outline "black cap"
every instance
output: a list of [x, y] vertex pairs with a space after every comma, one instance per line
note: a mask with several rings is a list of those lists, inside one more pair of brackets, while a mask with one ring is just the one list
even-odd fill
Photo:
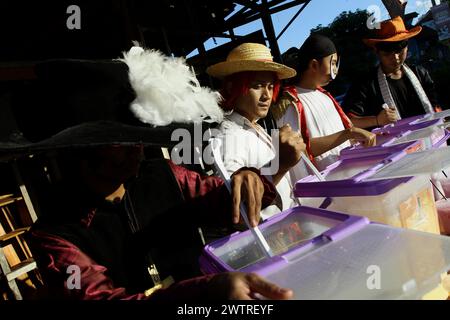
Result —
[[298, 57], [301, 60], [309, 61], [313, 59], [320, 59], [333, 54], [337, 52], [336, 48], [334, 44], [328, 37], [318, 34], [313, 34], [308, 37], [300, 48]]

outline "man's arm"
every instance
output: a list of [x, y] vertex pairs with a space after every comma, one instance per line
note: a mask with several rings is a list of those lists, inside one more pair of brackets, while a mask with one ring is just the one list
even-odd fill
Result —
[[279, 141], [278, 148], [278, 152], [275, 157], [272, 161], [278, 162], [278, 171], [272, 175], [273, 184], [277, 185], [288, 171], [293, 167], [299, 162], [301, 158], [301, 154], [306, 151], [306, 146], [303, 140], [299, 131], [294, 131], [289, 123], [287, 123], [280, 128], [278, 137]]
[[363, 129], [352, 127], [347, 129], [343, 130], [331, 135], [315, 138], [310, 139], [311, 141], [311, 151], [314, 157], [316, 157], [338, 146], [344, 142], [351, 139], [361, 142], [366, 146], [371, 146], [375, 145], [376, 141], [376, 135]]
[[250, 221], [254, 221], [253, 225], [257, 225], [259, 214], [259, 210], [268, 206], [272, 203], [276, 196], [276, 190], [274, 185], [266, 178], [259, 173], [259, 170], [252, 168], [242, 168], [234, 173], [232, 176], [233, 195], [230, 195], [222, 179], [214, 176], [204, 176], [168, 161], [170, 167], [179, 185], [188, 205], [192, 205], [200, 209], [198, 218], [200, 222], [207, 222], [215, 224], [222, 222], [219, 218], [233, 219], [234, 224], [238, 220], [239, 212], [239, 204], [241, 200], [245, 200], [247, 207]]
[[378, 119], [377, 121], [377, 116], [365, 116], [361, 117], [354, 114], [349, 114], [349, 116], [351, 120], [355, 127], [361, 128], [365, 128], [378, 127], [380, 126]]
[[[149, 295], [143, 293], [131, 294], [123, 287], [116, 287], [113, 282], [107, 275], [107, 268], [98, 264], [74, 245], [65, 239], [42, 232], [34, 232], [31, 236], [36, 245], [33, 249], [39, 262], [39, 267], [46, 280], [46, 284], [51, 295], [47, 297], [60, 300], [65, 298], [80, 300], [144, 300], [168, 302], [173, 301], [198, 301], [228, 299], [252, 299], [256, 292], [270, 299], [288, 299], [293, 296], [291, 290], [279, 287], [254, 274], [236, 273], [224, 273], [198, 277], [176, 283], [165, 289], [160, 289]], [[71, 283], [69, 267], [77, 266], [80, 272], [79, 287], [69, 287]]]
[[175, 301], [179, 300], [188, 301], [212, 301], [235, 300], [250, 300], [255, 299], [255, 294], [259, 294], [266, 298], [275, 300], [290, 299], [293, 295], [293, 291], [289, 289], [279, 287], [254, 273], [230, 272], [226, 272], [187, 280], [174, 285], [165, 290], [159, 290], [152, 296], [152, 300]]
[[[58, 299], [65, 298], [80, 300], [110, 300], [114, 299], [137, 300], [147, 299], [144, 293], [134, 294], [129, 294], [124, 287], [115, 287], [113, 282], [107, 275], [107, 267], [98, 264], [76, 246], [70, 242], [60, 237], [38, 231], [33, 231], [31, 235], [31, 242], [34, 256], [38, 262], [39, 268], [46, 282], [49, 297]], [[78, 281], [70, 275], [78, 274], [79, 269], [80, 280]], [[73, 268], [74, 266], [78, 269], [69, 269], [69, 267]], [[78, 289], [76, 284], [80, 284]], [[73, 288], [69, 286], [74, 284]]]
[[388, 124], [393, 123], [398, 120], [397, 115], [395, 108], [387, 108], [380, 111], [379, 115], [373, 116], [369, 116], [361, 117], [351, 114], [350, 113], [350, 117], [355, 127], [364, 128], [380, 127]]
[[374, 105], [378, 100], [372, 91], [374, 89], [369, 87], [371, 86], [369, 82], [358, 84], [353, 84], [347, 93], [344, 100], [343, 107], [346, 113], [350, 118], [355, 127], [366, 129], [367, 128], [371, 128], [383, 126], [387, 124], [395, 122], [397, 119], [395, 110], [390, 108], [386, 109], [381, 109], [381, 103], [379, 109], [376, 109]]

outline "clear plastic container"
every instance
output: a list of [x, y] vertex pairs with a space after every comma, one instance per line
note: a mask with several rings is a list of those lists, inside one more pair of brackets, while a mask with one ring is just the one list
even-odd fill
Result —
[[436, 204], [440, 226], [440, 230], [441, 234], [446, 235], [450, 235], [450, 201], [448, 200], [442, 199], [436, 202]]
[[343, 149], [340, 154], [342, 159], [349, 158], [353, 158], [378, 153], [384, 148], [390, 148], [395, 151], [397, 145], [400, 149], [404, 143], [407, 147], [407, 143], [416, 142], [420, 144], [413, 147], [415, 148], [410, 151], [422, 151], [447, 145], [445, 143], [450, 136], [449, 131], [441, 124], [437, 125], [432, 125], [416, 130], [410, 130], [406, 128], [402, 131], [391, 134], [382, 134], [377, 136], [377, 145], [373, 147], [364, 147], [359, 144]]
[[422, 141], [424, 150], [431, 149], [436, 144], [440, 142], [446, 135], [446, 129], [441, 126], [432, 126], [418, 130], [409, 132], [409, 133], [401, 136], [388, 142], [387, 141], [387, 145], [396, 145], [402, 143], [419, 140]]
[[400, 152], [411, 153], [420, 151], [424, 150], [422, 141], [410, 141], [412, 142], [401, 143], [390, 146], [380, 146], [364, 148], [357, 149], [347, 148], [341, 151], [340, 156], [340, 160], [359, 158], [374, 156], [378, 156], [383, 155], [388, 156], [392, 154]]
[[398, 185], [379, 195], [358, 196], [334, 197], [328, 209], [338, 211], [364, 216], [372, 221], [387, 224], [395, 227], [399, 227], [439, 234], [440, 230], [435, 203], [433, 189], [427, 176], [418, 176]]
[[[439, 233], [439, 223], [434, 199], [434, 195], [429, 173], [423, 175], [423, 168], [419, 173], [416, 167], [419, 157], [415, 157], [408, 161], [402, 162], [403, 158], [424, 153], [416, 153], [408, 154], [402, 152], [383, 159], [382, 155], [364, 158], [348, 159], [340, 161], [330, 166], [322, 172], [326, 181], [320, 181], [314, 176], [307, 177], [297, 182], [293, 193], [299, 198], [304, 197], [328, 197], [328, 203], [323, 203], [321, 207], [350, 214], [364, 216], [375, 222], [383, 223], [394, 226], [435, 233]], [[436, 157], [430, 157], [439, 169], [441, 165]], [[406, 175], [402, 167], [411, 168]], [[437, 170], [430, 167], [429, 170]]]
[[376, 128], [371, 132], [378, 134], [388, 134], [392, 135], [408, 131], [416, 131], [425, 128], [438, 125], [442, 125], [445, 121], [442, 119], [432, 119], [416, 118], [416, 121], [407, 121], [403, 123], [398, 122], [381, 128]]
[[[201, 268], [207, 273], [239, 270], [245, 272], [255, 272], [280, 286], [291, 288], [294, 292], [294, 299], [420, 299], [429, 292], [440, 286], [441, 274], [450, 269], [450, 238], [427, 233], [370, 223], [366, 218], [347, 215], [327, 210], [298, 206], [268, 220], [259, 226], [265, 236], [286, 239], [282, 241], [281, 250], [274, 256], [270, 258], [254, 254], [260, 250], [250, 231], [240, 232], [205, 246], [200, 262]], [[286, 231], [292, 224], [296, 225], [294, 235], [286, 238]]]
[[436, 119], [442, 119], [445, 121], [446, 119], [444, 118], [450, 117], [450, 110], [443, 110], [445, 111], [437, 112], [432, 114], [428, 114], [424, 117], [417, 120], [417, 124], [419, 122], [423, 122]]
[[[273, 253], [279, 255], [287, 252], [288, 250], [321, 234], [338, 224], [339, 221], [324, 217], [314, 216], [305, 213], [301, 215], [296, 214], [288, 215], [285, 219], [279, 220], [269, 225], [261, 231], [264, 237], [268, 243]], [[242, 237], [233, 242], [227, 243], [217, 248], [213, 252], [218, 258], [234, 270], [241, 270], [251, 265], [253, 265], [265, 259], [266, 257], [261, 248], [257, 244], [253, 237]]]
[[361, 300], [365, 299], [378, 300], [419, 299], [440, 285], [442, 273], [448, 271], [450, 254], [449, 238], [405, 229], [395, 229], [391, 227], [382, 225], [367, 225], [366, 227], [337, 242], [329, 242], [318, 248], [312, 253], [297, 260], [290, 261], [282, 270], [277, 270], [265, 275], [267, 279], [279, 285], [294, 288], [294, 299], [306, 300], [311, 299], [337, 300], [342, 299], [354, 299]]

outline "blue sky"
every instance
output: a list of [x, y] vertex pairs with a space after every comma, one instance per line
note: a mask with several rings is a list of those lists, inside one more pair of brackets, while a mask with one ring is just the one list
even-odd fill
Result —
[[[281, 53], [293, 46], [297, 47], [308, 37], [310, 30], [320, 24], [327, 25], [333, 21], [342, 11], [354, 11], [357, 9], [367, 10], [370, 6], [377, 6], [380, 10], [381, 20], [389, 19], [388, 14], [383, 5], [381, 0], [312, 0], [310, 3], [290, 26], [278, 41]], [[300, 7], [298, 6], [273, 15], [272, 18], [276, 35], [278, 35], [283, 28], [296, 13]], [[421, 14], [426, 13], [431, 6], [431, 0], [409, 0], [406, 9], [406, 13], [415, 11]], [[236, 35], [244, 35], [263, 28], [261, 21], [257, 21], [248, 24], [234, 30]], [[215, 38], [215, 41], [211, 39], [205, 42], [206, 50], [229, 41], [228, 39], [219, 38]], [[189, 56], [196, 54], [196, 52], [192, 52]], [[236, 10], [241, 8], [237, 6]]]

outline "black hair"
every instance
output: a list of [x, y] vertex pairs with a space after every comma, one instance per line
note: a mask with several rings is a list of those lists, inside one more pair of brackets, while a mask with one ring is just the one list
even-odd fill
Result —
[[292, 47], [282, 54], [283, 63], [288, 66], [296, 70], [297, 72], [296, 76], [292, 78], [284, 80], [285, 85], [293, 85], [297, 84], [300, 79], [302, 74], [308, 69], [311, 60], [316, 59], [321, 65], [326, 56], [319, 58], [303, 59], [300, 55], [300, 49], [298, 48]]
[[314, 59], [318, 61], [321, 66], [323, 62], [326, 57], [326, 56], [322, 57], [319, 57], [307, 59], [301, 59], [299, 62], [296, 70], [299, 75], [300, 75], [308, 69], [309, 67], [310, 62]]
[[315, 59], [319, 61], [323, 58], [328, 56], [337, 52], [336, 48], [334, 44], [328, 37], [318, 34], [313, 34], [308, 37], [300, 48], [298, 54], [299, 64], [299, 68], [303, 69], [302, 71], [306, 70], [311, 60]]

